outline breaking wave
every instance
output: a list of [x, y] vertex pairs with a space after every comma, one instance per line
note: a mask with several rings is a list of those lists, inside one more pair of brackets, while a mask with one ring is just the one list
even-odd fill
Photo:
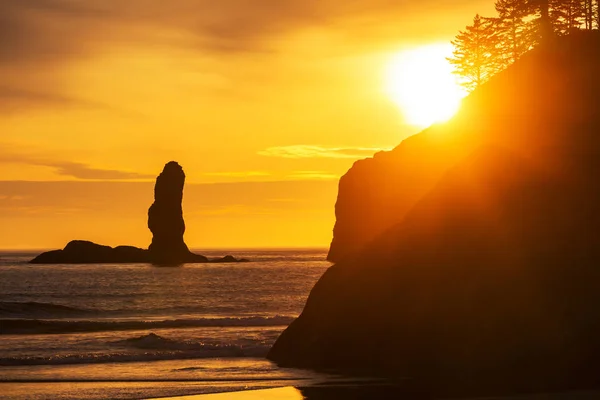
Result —
[[90, 310], [80, 309], [62, 305], [50, 303], [30, 302], [0, 302], [0, 317], [7, 318], [38, 317], [38, 318], [63, 317], [69, 317], [84, 316], [92, 314], [94, 312]]
[[196, 352], [203, 352], [210, 353], [210, 356], [227, 357], [233, 357], [264, 356], [269, 347], [261, 344], [246, 346], [231, 344], [210, 344], [188, 340], [176, 340], [163, 337], [153, 333], [137, 337], [114, 342], [114, 344], [138, 349], [149, 350], [158, 350]]
[[55, 320], [33, 319], [0, 319], [0, 335], [13, 334], [52, 334], [109, 331], [140, 330], [147, 330], [169, 328], [219, 327], [253, 327], [282, 326], [289, 325], [294, 318], [289, 316], [276, 316], [272, 317], [253, 316], [249, 317], [242, 317], [177, 319], [155, 320]]
[[164, 351], [158, 350], [133, 353], [126, 351], [121, 352], [80, 354], [65, 354], [48, 357], [36, 356], [12, 357], [0, 357], [0, 366], [52, 365], [83, 364], [138, 362], [193, 359], [214, 358], [255, 357], [265, 357], [271, 346], [265, 345], [248, 346], [226, 345], [196, 344], [192, 350], [178, 350]]

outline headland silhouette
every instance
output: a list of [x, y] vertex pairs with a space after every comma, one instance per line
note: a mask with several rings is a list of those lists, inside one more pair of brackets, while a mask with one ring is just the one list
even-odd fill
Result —
[[358, 162], [342, 179], [336, 208], [337, 222], [329, 259], [337, 261], [314, 286], [301, 315], [281, 335], [267, 357], [281, 365], [406, 379], [433, 396], [493, 395], [597, 388], [600, 351], [600, 182], [597, 177], [600, 164], [600, 31], [588, 31], [548, 40], [467, 96], [458, 115], [448, 123], [436, 125], [408, 139], [392, 151]]

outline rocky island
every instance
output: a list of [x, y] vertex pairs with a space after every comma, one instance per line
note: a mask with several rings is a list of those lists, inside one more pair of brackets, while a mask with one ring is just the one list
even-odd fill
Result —
[[113, 247], [96, 244], [88, 241], [76, 240], [69, 242], [64, 249], [45, 252], [34, 259], [29, 263], [36, 264], [137, 263], [149, 263], [170, 265], [188, 263], [209, 263], [244, 262], [249, 260], [243, 259], [239, 260], [231, 256], [210, 260], [204, 256], [192, 253], [184, 242], [185, 224], [183, 217], [182, 201], [185, 182], [185, 174], [181, 166], [173, 161], [166, 164], [162, 172], [157, 178], [154, 191], [154, 202], [148, 210], [148, 227], [153, 235], [152, 242], [147, 250], [130, 246], [123, 246]]
[[280, 336], [267, 357], [283, 366], [362, 373], [408, 380], [434, 396], [489, 395], [590, 389], [598, 386], [600, 351], [600, 103], [600, 35], [597, 31], [576, 33], [555, 39], [535, 49], [467, 97], [459, 114], [447, 124], [434, 126], [406, 140], [392, 152], [378, 154], [372, 159], [358, 162], [341, 181], [336, 208], [337, 221], [329, 258], [338, 263], [327, 270], [312, 290], [302, 314]]

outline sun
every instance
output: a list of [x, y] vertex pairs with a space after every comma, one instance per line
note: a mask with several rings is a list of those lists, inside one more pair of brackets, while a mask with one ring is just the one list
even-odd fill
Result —
[[392, 57], [387, 65], [385, 85], [385, 91], [400, 108], [407, 122], [411, 125], [419, 127], [427, 127], [434, 123], [447, 121], [458, 111], [462, 98], [467, 94], [457, 82], [455, 77], [452, 73], [452, 67], [446, 59], [452, 54], [452, 44], [433, 44], [401, 52]]

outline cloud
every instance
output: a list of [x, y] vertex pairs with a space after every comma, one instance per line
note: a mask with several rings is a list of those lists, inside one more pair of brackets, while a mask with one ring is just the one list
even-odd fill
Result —
[[60, 175], [73, 177], [78, 179], [93, 180], [125, 180], [148, 179], [152, 179], [156, 177], [149, 174], [142, 174], [133, 172], [109, 169], [94, 168], [82, 163], [57, 161], [52, 162], [46, 161], [38, 161], [35, 165], [47, 166], [55, 169], [56, 173]]
[[219, 177], [230, 177], [235, 178], [256, 177], [260, 177], [271, 176], [271, 173], [266, 171], [235, 171], [231, 172], [217, 172], [205, 173], [204, 176]]
[[106, 104], [71, 97], [57, 93], [46, 92], [27, 89], [23, 89], [12, 86], [8, 86], [0, 85], [0, 109], [4, 111], [20, 111], [24, 109], [28, 109], [40, 105], [64, 107], [74, 107], [90, 109], [114, 109]]
[[286, 177], [289, 179], [296, 180], [336, 180], [340, 178], [340, 176], [335, 174], [324, 171], [296, 171]]
[[27, 199], [31, 196], [13, 195], [8, 195], [0, 194], [0, 201], [19, 202]]
[[[286, 171], [280, 170], [275, 172], [257, 171], [224, 172], [210, 173], [204, 173], [205, 176], [228, 178], [267, 178], [263, 181], [273, 182], [284, 181], [313, 180], [326, 180], [339, 179], [340, 176], [330, 172], [324, 171]], [[273, 198], [265, 200], [272, 202], [294, 202], [298, 199], [290, 198]]]
[[156, 177], [152, 175], [119, 170], [98, 168], [92, 167], [84, 163], [67, 161], [57, 161], [39, 157], [41, 158], [26, 155], [6, 154], [0, 154], [0, 163], [9, 163], [48, 167], [54, 169], [55, 173], [62, 176], [85, 180], [135, 180], [152, 179]]
[[263, 156], [287, 158], [293, 159], [310, 158], [347, 158], [352, 159], [368, 157], [379, 151], [385, 150], [387, 149], [375, 148], [351, 147], [324, 147], [312, 145], [294, 145], [290, 146], [270, 147], [258, 152], [258, 154]]
[[[42, 61], [55, 60], [74, 53], [80, 53], [83, 49], [81, 45], [84, 40], [81, 35], [88, 37], [84, 24], [85, 16], [84, 9], [72, 2], [66, 2], [58, 0], [29, 0], [27, 1], [0, 1], [0, 62], [21, 64], [27, 62], [37, 63]], [[75, 34], [80, 31], [80, 36]]]
[[361, 28], [357, 35], [364, 35], [366, 30], [373, 30], [386, 19], [410, 19], [410, 15], [419, 12], [431, 12], [431, 5], [443, 6], [444, 2], [440, 0], [424, 0], [420, 2], [405, 0], [361, 0], [357, 1], [337, 0], [180, 0], [168, 2], [161, 0], [28, 0], [0, 2], [0, 59], [55, 59], [74, 54], [84, 54], [94, 46], [116, 41], [129, 42], [142, 39], [172, 40], [180, 34], [189, 36], [188, 44], [219, 52], [262, 51], [270, 47], [264, 42], [275, 39], [280, 34], [304, 28], [317, 27], [333, 27], [339, 30], [348, 29], [346, 21], [355, 21]]
[[[126, 0], [2, 0], [0, 4], [0, 86], [16, 86], [28, 92], [29, 101], [48, 102], [60, 100], [68, 77], [66, 65], [121, 46], [175, 50], [183, 49], [197, 52], [204, 57], [212, 55], [223, 57], [249, 54], [269, 54], [280, 50], [287, 34], [314, 28], [330, 30], [341, 33], [337, 38], [348, 46], [335, 46], [331, 51], [337, 51], [341, 48], [354, 49], [365, 43], [372, 49], [382, 43], [396, 43], [400, 38], [408, 40], [430, 34], [432, 24], [439, 30], [432, 8], [444, 22], [444, 9], [482, 0], [460, 0], [449, 6], [442, 0], [425, 0], [418, 2], [406, 0], [218, 0]], [[4, 93], [5, 99], [9, 96], [16, 100], [23, 97], [13, 90]], [[10, 105], [9, 101], [0, 102], [0, 109]], [[428, 23], [422, 23], [423, 15], [428, 15]]]
[[277, 203], [297, 203], [303, 201], [303, 200], [295, 198], [270, 198], [265, 200], [268, 202]]
[[75, 103], [79, 103], [79, 101], [65, 96], [49, 93], [39, 92], [7, 86], [0, 86], [0, 99], [18, 99], [27, 102], [49, 102], [67, 105]]
[[251, 206], [243, 204], [233, 204], [231, 205], [212, 207], [199, 207], [188, 214], [192, 216], [224, 216], [226, 215], [233, 216], [254, 215], [252, 216], [263, 215], [272, 215], [273, 211], [268, 208], [257, 206]]

